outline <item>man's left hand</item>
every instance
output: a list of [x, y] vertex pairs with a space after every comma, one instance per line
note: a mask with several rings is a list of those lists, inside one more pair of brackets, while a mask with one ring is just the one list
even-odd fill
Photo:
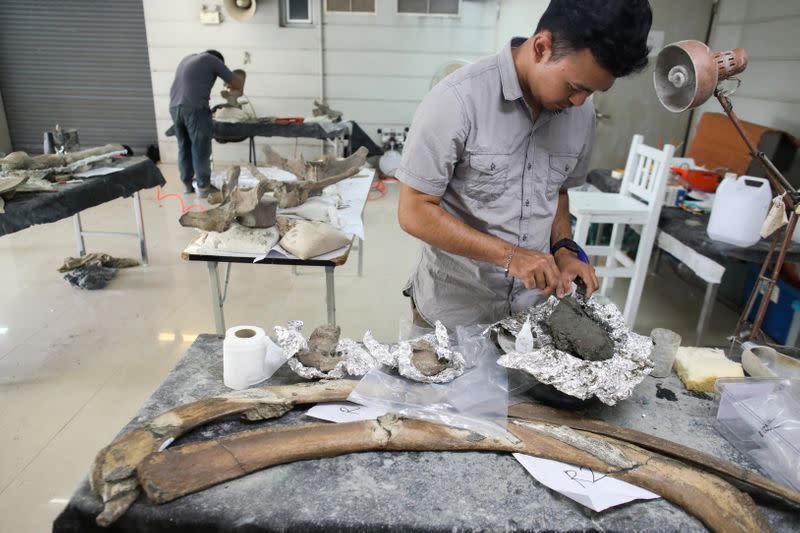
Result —
[[572, 252], [566, 249], [561, 249], [556, 252], [554, 257], [557, 266], [561, 273], [561, 283], [559, 288], [556, 293], [558, 298], [562, 298], [571, 292], [571, 285], [577, 277], [582, 280], [586, 287], [586, 299], [590, 298], [593, 293], [599, 288], [599, 283], [593, 266], [582, 261]]

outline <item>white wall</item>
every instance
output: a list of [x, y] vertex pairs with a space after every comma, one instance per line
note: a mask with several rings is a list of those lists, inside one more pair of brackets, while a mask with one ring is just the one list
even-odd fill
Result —
[[[796, 0], [720, 0], [720, 8], [714, 22], [710, 43], [711, 49], [720, 50], [741, 47], [749, 54], [749, 64], [746, 71], [740, 75], [742, 86], [732, 98], [735, 112], [743, 120], [784, 130], [800, 139], [800, 40], [797, 34], [797, 28], [800, 23], [800, 2]], [[698, 108], [695, 114], [695, 122], [704, 111], [723, 112], [715, 98]]]
[[439, 67], [455, 59], [472, 61], [494, 52], [497, 17], [497, 5], [495, 1], [462, 1], [460, 17], [401, 15], [396, 14], [396, 0], [376, 0], [377, 11], [375, 15], [330, 13], [325, 15], [325, 36], [326, 92], [332, 106], [343, 111], [346, 117], [355, 120], [372, 135], [378, 127], [403, 127], [409, 125], [415, 109], [428, 90], [430, 81]]
[[549, 0], [499, 0], [500, 5], [497, 26], [496, 50], [500, 50], [511, 38], [516, 36], [527, 37], [531, 36], [534, 32], [539, 20], [549, 4]]
[[[453, 59], [474, 60], [495, 51], [497, 5], [495, 1], [463, 1], [460, 17], [397, 15], [395, 0], [377, 0], [377, 14], [324, 14], [324, 37], [325, 90], [329, 105], [345, 112], [345, 118], [354, 120], [375, 137], [378, 127], [403, 127], [409, 125], [417, 105], [428, 89], [429, 81], [439, 66]], [[279, 27], [278, 0], [259, 0], [255, 18], [247, 23], [239, 23], [222, 14], [226, 21], [217, 26], [205, 26], [198, 22], [202, 3], [195, 0], [143, 0], [161, 157], [165, 161], [175, 161], [177, 152], [176, 141], [163, 135], [172, 122], [169, 116], [169, 91], [177, 64], [185, 55], [211, 48], [220, 50], [231, 69], [242, 68], [247, 71], [246, 91], [259, 116], [310, 116], [314, 99], [320, 96], [319, 28]], [[214, 144], [215, 160], [222, 163], [247, 161], [247, 143]], [[288, 156], [294, 149], [295, 140], [256, 138], [258, 145], [269, 143]], [[320, 143], [301, 139], [298, 145], [307, 156], [319, 156]], [[221, 102], [219, 81], [212, 91], [211, 105]], [[313, 0], [315, 23], [319, 12], [319, 0]], [[204, 3], [209, 7], [222, 4], [221, 0], [209, 0]], [[250, 52], [251, 64], [243, 64], [244, 52]]]
[[1, 93], [0, 94], [0, 152], [5, 153], [11, 152], [12, 148], [10, 136]]

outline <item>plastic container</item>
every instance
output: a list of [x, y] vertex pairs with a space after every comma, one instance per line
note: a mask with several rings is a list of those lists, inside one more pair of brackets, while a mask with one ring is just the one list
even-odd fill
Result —
[[[783, 279], [779, 279], [776, 285], [773, 289], [761, 329], [779, 344], [793, 344], [795, 341], [790, 333], [795, 314], [793, 303], [800, 300], [800, 290]], [[749, 297], [755, 285], [759, 270], [758, 265], [750, 265], [745, 280], [745, 287], [744, 298]], [[749, 321], [754, 321], [766, 287], [762, 286], [760, 292], [757, 296], [749, 317]]]
[[796, 490], [800, 490], [800, 379], [744, 378], [721, 378], [715, 382], [720, 398], [715, 427], [734, 447], [751, 458], [769, 477]]
[[671, 373], [678, 349], [681, 345], [682, 337], [678, 334], [668, 329], [660, 328], [656, 328], [651, 331], [651, 336], [655, 345], [651, 356], [654, 362], [654, 367], [650, 374], [652, 377], [661, 378], [668, 377]]
[[741, 357], [743, 369], [751, 376], [758, 377], [783, 378], [800, 379], [800, 361], [782, 353], [769, 346], [763, 346], [757, 345], [751, 342], [746, 342], [742, 345], [744, 350]]
[[748, 176], [742, 176], [737, 179], [730, 177], [726, 177], [719, 186], [716, 193], [707, 230], [708, 234], [712, 239], [742, 247], [752, 246], [760, 240], [760, 231], [769, 209], [772, 197], [770, 185], [767, 179]]
[[685, 182], [693, 189], [705, 192], [714, 193], [717, 189], [720, 183], [722, 177], [720, 173], [705, 170], [691, 169], [680, 167], [671, 167], [671, 170], [682, 177]]

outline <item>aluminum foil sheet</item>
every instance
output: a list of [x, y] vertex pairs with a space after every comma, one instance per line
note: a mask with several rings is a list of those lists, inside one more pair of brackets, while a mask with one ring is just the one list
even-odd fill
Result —
[[289, 367], [298, 375], [306, 379], [340, 379], [350, 376], [361, 377], [380, 364], [364, 346], [351, 339], [343, 338], [337, 344], [337, 351], [344, 357], [330, 372], [324, 372], [314, 367], [308, 367], [302, 364], [295, 356], [299, 351], [309, 348], [307, 341], [301, 332], [303, 321], [291, 321], [286, 328], [278, 326], [274, 328], [279, 345], [284, 351]]
[[344, 358], [341, 364], [344, 363], [344, 369], [349, 376], [362, 376], [366, 374], [374, 368], [380, 366], [380, 363], [367, 351], [363, 345], [351, 339], [346, 338], [340, 340], [337, 346], [337, 351], [343, 354]]
[[518, 348], [498, 358], [498, 365], [521, 370], [531, 375], [541, 382], [553, 386], [561, 392], [584, 400], [595, 396], [606, 405], [612, 405], [631, 396], [633, 390], [654, 367], [650, 357], [653, 346], [651, 338], [633, 333], [626, 326], [622, 315], [614, 304], [602, 305], [592, 299], [584, 303], [584, 307], [592, 317], [606, 329], [615, 346], [614, 356], [605, 361], [585, 361], [555, 347], [546, 322], [558, 302], [558, 298], [550, 297], [544, 304], [531, 308], [527, 314], [523, 313], [504, 319], [489, 328], [500, 334], [505, 330], [515, 335], [518, 339], [529, 315], [533, 349], [529, 351], [518, 351], [520, 343], [516, 343]]
[[373, 336], [370, 331], [367, 331], [364, 336], [363, 341], [365, 347], [373, 358], [383, 365], [393, 368], [397, 366], [397, 361], [396, 354], [392, 353], [389, 347], [378, 342]]
[[[437, 321], [435, 325], [435, 332], [412, 340], [399, 343], [393, 353], [396, 357], [398, 372], [406, 378], [425, 383], [449, 383], [464, 373], [466, 365], [464, 355], [450, 348], [449, 336], [444, 325]], [[438, 358], [447, 362], [449, 366], [434, 376], [425, 376], [412, 364], [411, 359], [413, 354], [412, 345], [417, 340], [424, 340], [434, 346]]]
[[[435, 332], [418, 338], [392, 345], [386, 345], [377, 341], [368, 330], [365, 334], [362, 343], [346, 338], [340, 339], [337, 345], [337, 350], [344, 358], [329, 372], [324, 372], [316, 368], [303, 365], [295, 356], [300, 351], [308, 348], [307, 340], [301, 332], [303, 325], [302, 321], [291, 321], [286, 328], [278, 326], [274, 328], [278, 344], [283, 350], [290, 368], [298, 375], [306, 379], [341, 379], [347, 377], [360, 377], [365, 375], [371, 370], [382, 365], [391, 368], [396, 368], [401, 375], [412, 380], [425, 383], [448, 383], [464, 373], [466, 366], [465, 358], [461, 353], [451, 348], [448, 332], [442, 324], [437, 321]], [[425, 340], [434, 347], [438, 358], [447, 362], [449, 366], [434, 376], [425, 376], [411, 364], [412, 344], [418, 340]]]

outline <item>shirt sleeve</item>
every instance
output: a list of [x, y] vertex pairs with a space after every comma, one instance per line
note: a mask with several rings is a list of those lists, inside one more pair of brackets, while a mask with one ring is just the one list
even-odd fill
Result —
[[577, 164], [564, 183], [561, 187], [566, 189], [579, 186], [585, 183], [588, 172], [593, 149], [596, 125], [595, 109], [593, 105], [588, 105], [586, 112], [588, 116], [584, 145], [579, 155]]
[[422, 193], [437, 196], [443, 195], [452, 177], [456, 165], [462, 156], [469, 128], [469, 124], [465, 111], [463, 102], [456, 88], [441, 81], [423, 100], [416, 110], [403, 150], [401, 162], [396, 174], [398, 180]]
[[221, 78], [227, 83], [229, 83], [235, 79], [235, 76], [231, 70], [222, 61], [217, 58], [212, 56], [214, 60], [215, 68], [215, 75]]

